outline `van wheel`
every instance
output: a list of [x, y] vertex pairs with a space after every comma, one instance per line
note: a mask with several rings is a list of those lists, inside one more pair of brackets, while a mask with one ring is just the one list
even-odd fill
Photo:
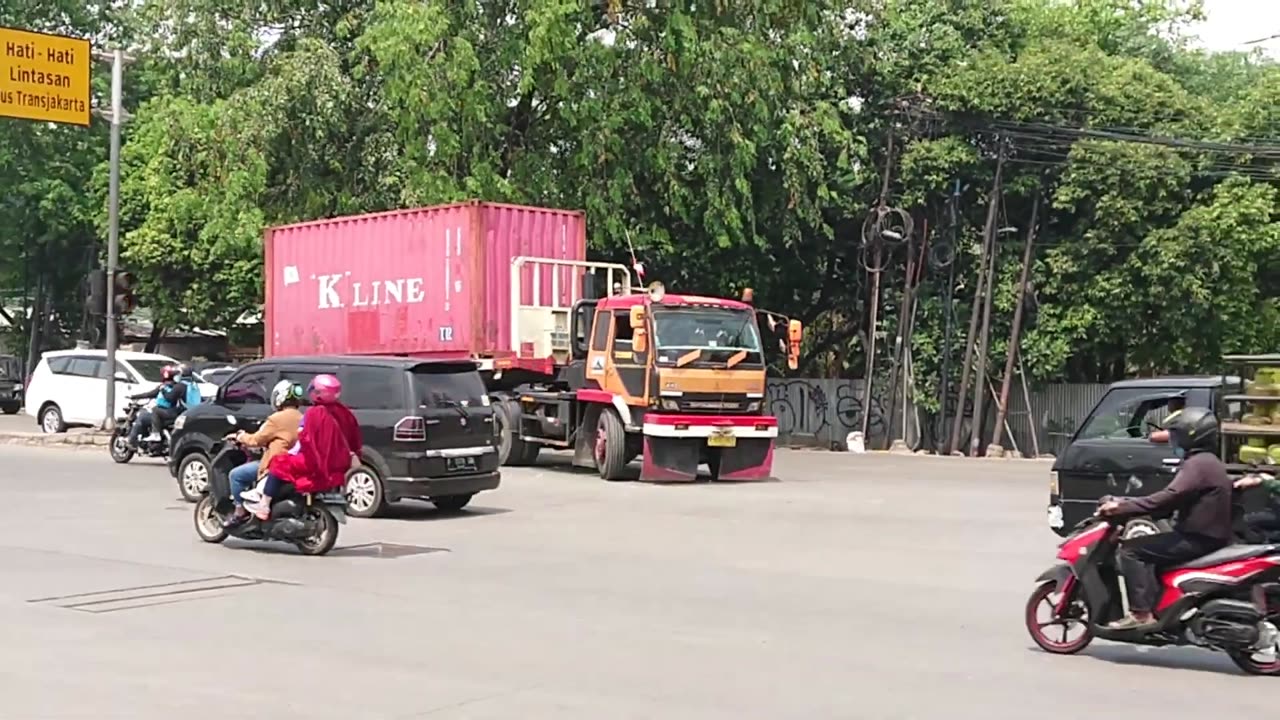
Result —
[[44, 433], [49, 434], [61, 433], [66, 431], [67, 427], [60, 409], [56, 404], [50, 403], [43, 408], [40, 413], [40, 425]]
[[623, 473], [627, 464], [627, 451], [626, 434], [620, 418], [612, 408], [607, 408], [601, 411], [598, 423], [594, 451], [595, 462], [600, 475], [604, 480], [613, 481], [623, 479]]
[[210, 476], [210, 460], [200, 452], [192, 452], [184, 458], [179, 466], [177, 474], [177, 481], [180, 492], [184, 500], [191, 503], [196, 503], [207, 494]]
[[521, 420], [523, 412], [519, 404], [512, 400], [502, 400], [494, 406], [495, 437], [498, 443], [500, 465], [513, 466], [533, 465], [539, 453], [540, 446], [520, 439]]
[[373, 518], [381, 514], [386, 509], [385, 491], [381, 480], [375, 471], [367, 465], [363, 464], [348, 473], [345, 488], [345, 494], [347, 501], [347, 514], [360, 518]]
[[437, 508], [442, 511], [453, 512], [459, 511], [468, 505], [474, 494], [463, 494], [461, 495], [439, 496], [430, 498], [430, 502]]

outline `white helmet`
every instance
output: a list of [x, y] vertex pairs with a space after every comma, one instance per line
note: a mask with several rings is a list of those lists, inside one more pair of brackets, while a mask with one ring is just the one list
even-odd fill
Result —
[[302, 396], [302, 391], [301, 387], [289, 380], [280, 380], [273, 388], [271, 392], [271, 403], [276, 409], [280, 409], [286, 401], [292, 399], [297, 400], [301, 400]]

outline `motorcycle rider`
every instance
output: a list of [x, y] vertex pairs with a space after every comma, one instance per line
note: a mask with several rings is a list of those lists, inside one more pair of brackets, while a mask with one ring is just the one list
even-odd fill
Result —
[[1234, 482], [1234, 487], [1238, 490], [1261, 486], [1267, 494], [1267, 505], [1262, 509], [1246, 513], [1243, 518], [1247, 536], [1251, 535], [1249, 542], [1267, 543], [1280, 533], [1280, 480], [1270, 474], [1252, 473]]
[[235, 512], [224, 522], [224, 527], [231, 528], [246, 522], [250, 516], [240, 495], [265, 477], [270, 463], [273, 458], [289, 449], [297, 441], [302, 414], [299, 409], [303, 396], [303, 388], [289, 380], [281, 380], [273, 388], [270, 395], [272, 404], [276, 411], [265, 420], [257, 432], [250, 434], [242, 430], [225, 437], [247, 447], [266, 448], [260, 461], [251, 460], [231, 470], [229, 477], [232, 498], [235, 505]]
[[128, 396], [128, 400], [156, 399], [155, 409], [139, 411], [127, 440], [132, 448], [137, 448], [144, 428], [149, 423], [156, 435], [160, 436], [166, 423], [171, 423], [181, 412], [186, 399], [187, 385], [179, 381], [177, 368], [166, 365], [161, 370], [161, 384], [148, 391]]
[[358, 422], [349, 408], [339, 401], [342, 386], [336, 375], [320, 374], [311, 381], [307, 393], [313, 404], [303, 416], [296, 449], [276, 456], [269, 465], [265, 484], [260, 494], [253, 491], [244, 494], [246, 509], [264, 521], [269, 518], [272, 498], [277, 497], [283, 484], [292, 482], [299, 492], [321, 492], [343, 486], [347, 470], [359, 464], [363, 446]]
[[1099, 508], [1100, 515], [1159, 514], [1177, 510], [1177, 525], [1172, 532], [1142, 536], [1124, 541], [1118, 556], [1129, 599], [1130, 615], [1108, 625], [1111, 629], [1128, 630], [1144, 629], [1155, 623], [1153, 611], [1160, 589], [1158, 569], [1189, 561], [1220, 549], [1232, 541], [1232, 483], [1221, 460], [1216, 456], [1219, 434], [1217, 417], [1207, 408], [1192, 407], [1179, 410], [1164, 420], [1163, 426], [1169, 431], [1175, 454], [1182, 458], [1178, 472], [1168, 487], [1145, 497], [1106, 501]]

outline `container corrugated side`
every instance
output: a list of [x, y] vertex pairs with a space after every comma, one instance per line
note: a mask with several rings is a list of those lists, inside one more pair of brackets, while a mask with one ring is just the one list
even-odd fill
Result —
[[[484, 357], [510, 353], [511, 260], [519, 255], [582, 261], [586, 252], [585, 217], [579, 212], [510, 205], [474, 202], [333, 219], [274, 228], [264, 234], [266, 295], [267, 355], [341, 353], [364, 354], [390, 353], [444, 357]], [[522, 303], [532, 304], [536, 288], [541, 304], [556, 302], [567, 307], [581, 292], [576, 273], [566, 267], [555, 271], [544, 265], [535, 276], [531, 266], [522, 273]]]
[[[511, 261], [518, 256], [580, 261], [586, 258], [586, 227], [584, 214], [580, 212], [486, 203], [479, 207], [485, 257], [482, 303], [484, 322], [484, 347], [494, 354], [513, 352], [511, 345]], [[520, 278], [522, 304], [558, 305], [566, 308], [581, 296], [580, 274], [569, 267], [531, 264], [524, 267]]]
[[483, 278], [472, 238], [476, 211], [472, 205], [445, 206], [339, 218], [271, 229], [263, 239], [266, 253], [267, 347], [272, 355], [345, 353], [356, 354], [392, 353], [449, 357], [474, 355], [478, 338], [473, 332], [473, 306], [480, 289], [473, 285]]

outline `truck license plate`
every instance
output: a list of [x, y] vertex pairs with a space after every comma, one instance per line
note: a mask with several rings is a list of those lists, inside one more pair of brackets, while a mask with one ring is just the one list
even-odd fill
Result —
[[466, 456], [462, 457], [446, 457], [445, 462], [447, 472], [475, 472], [477, 468], [476, 458], [472, 456]]
[[736, 437], [728, 432], [717, 432], [708, 437], [708, 447], [736, 447]]

